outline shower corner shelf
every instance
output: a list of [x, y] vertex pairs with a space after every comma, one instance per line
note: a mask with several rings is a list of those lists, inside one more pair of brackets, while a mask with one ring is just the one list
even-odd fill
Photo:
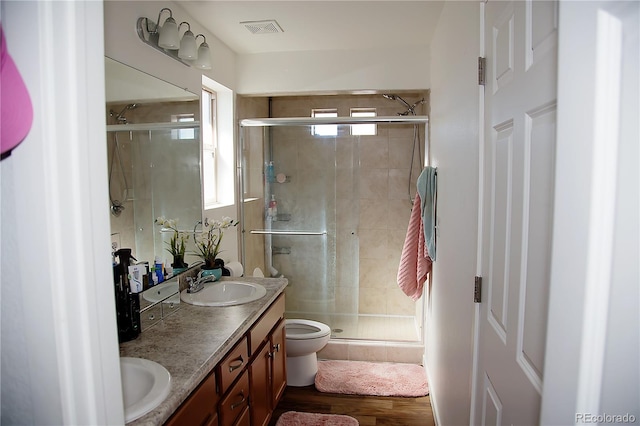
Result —
[[276, 221], [286, 222], [291, 220], [291, 214], [285, 213], [281, 213], [283, 214], [277, 214], [276, 219], [277, 219]]
[[278, 247], [274, 246], [273, 248], [272, 246], [272, 254], [277, 255], [289, 255], [291, 252], [291, 248], [289, 247]]

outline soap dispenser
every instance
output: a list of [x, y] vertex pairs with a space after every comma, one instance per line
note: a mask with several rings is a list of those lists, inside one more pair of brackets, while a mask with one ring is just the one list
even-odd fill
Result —
[[271, 217], [272, 221], [277, 221], [277, 202], [274, 194], [272, 194], [268, 209], [269, 215]]

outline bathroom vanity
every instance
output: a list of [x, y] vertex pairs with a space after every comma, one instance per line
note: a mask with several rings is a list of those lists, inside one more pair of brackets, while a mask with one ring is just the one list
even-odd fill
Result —
[[171, 373], [171, 391], [168, 397], [151, 412], [129, 423], [135, 425], [266, 425], [286, 386], [286, 367], [284, 316], [284, 289], [287, 284], [287, 279], [255, 278], [233, 278], [233, 280], [260, 284], [266, 288], [267, 294], [259, 300], [241, 305], [222, 307], [203, 307], [182, 303], [179, 310], [146, 330], [135, 340], [120, 345], [120, 356], [149, 359], [163, 365]]

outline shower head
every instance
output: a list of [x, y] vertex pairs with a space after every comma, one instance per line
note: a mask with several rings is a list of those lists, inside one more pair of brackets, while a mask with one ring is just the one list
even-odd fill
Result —
[[110, 110], [110, 116], [113, 117], [115, 116], [116, 121], [120, 124], [127, 124], [127, 119], [124, 115], [125, 111], [131, 110], [137, 108], [137, 104], [135, 103], [131, 103], [133, 104], [129, 104], [122, 109], [117, 115], [114, 110]]
[[410, 114], [415, 116], [415, 107], [419, 105], [424, 103], [424, 98], [418, 101], [411, 105], [401, 97], [395, 94], [383, 94], [382, 96], [386, 99], [393, 100], [397, 101], [403, 104], [407, 109], [407, 110], [401, 113], [398, 113], [398, 115], [405, 116]]
[[383, 94], [383, 97], [390, 100], [394, 100], [399, 102], [406, 106], [406, 107], [410, 109], [411, 107], [409, 103], [399, 96], [395, 94]]

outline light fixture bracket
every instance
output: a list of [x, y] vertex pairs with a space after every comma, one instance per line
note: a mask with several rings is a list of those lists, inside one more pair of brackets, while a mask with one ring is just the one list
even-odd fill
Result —
[[[165, 54], [186, 66], [191, 67], [192, 64], [182, 59], [178, 56], [178, 50], [170, 50], [162, 48], [158, 45], [159, 35], [158, 31], [156, 30], [157, 24], [148, 18], [144, 17], [140, 17], [137, 21], [136, 29], [139, 37], [144, 43]], [[154, 28], [151, 31], [150, 28]]]

